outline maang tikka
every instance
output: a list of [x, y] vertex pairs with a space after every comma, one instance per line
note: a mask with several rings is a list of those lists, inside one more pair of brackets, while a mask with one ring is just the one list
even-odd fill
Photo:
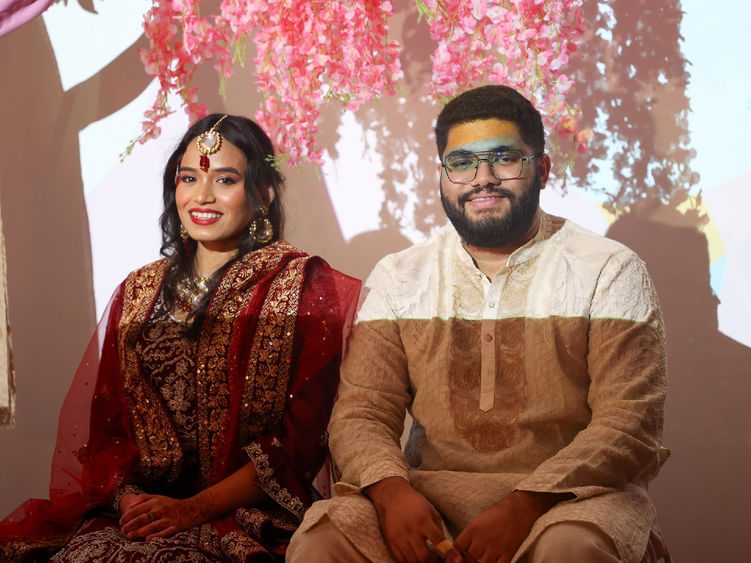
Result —
[[216, 131], [219, 124], [229, 115], [224, 115], [206, 132], [198, 136], [196, 140], [196, 145], [198, 150], [201, 154], [200, 161], [200, 169], [204, 172], [208, 172], [210, 165], [209, 155], [216, 153], [221, 148], [222, 140], [222, 136]]

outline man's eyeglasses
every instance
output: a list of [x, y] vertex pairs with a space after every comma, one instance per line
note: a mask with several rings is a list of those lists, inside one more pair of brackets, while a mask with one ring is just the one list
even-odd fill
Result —
[[508, 180], [518, 178], [523, 175], [525, 163], [529, 160], [542, 156], [542, 153], [525, 157], [521, 151], [491, 151], [487, 152], [449, 154], [442, 162], [448, 178], [452, 183], [465, 184], [470, 183], [476, 178], [478, 166], [481, 161], [489, 163], [492, 175], [498, 180]]

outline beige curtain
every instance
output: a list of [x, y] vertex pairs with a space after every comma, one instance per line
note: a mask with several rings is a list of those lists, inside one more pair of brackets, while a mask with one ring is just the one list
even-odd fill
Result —
[[7, 293], [6, 259], [4, 238], [2, 234], [2, 222], [0, 218], [0, 426], [12, 426], [14, 421], [15, 393], [15, 381], [11, 355], [11, 348]]

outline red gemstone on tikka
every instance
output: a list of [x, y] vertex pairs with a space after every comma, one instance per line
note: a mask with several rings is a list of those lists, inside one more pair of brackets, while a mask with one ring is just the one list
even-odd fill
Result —
[[209, 158], [206, 154], [202, 154], [200, 158], [200, 167], [202, 171], [207, 172], [208, 172], [210, 164]]

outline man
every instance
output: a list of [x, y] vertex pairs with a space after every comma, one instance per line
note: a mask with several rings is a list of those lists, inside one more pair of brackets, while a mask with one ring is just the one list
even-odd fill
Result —
[[[426, 241], [382, 260], [369, 277], [349, 352], [343, 365], [339, 397], [329, 426], [331, 450], [343, 476], [334, 499], [313, 505], [290, 546], [290, 561], [467, 561], [655, 561], [668, 558], [645, 487], [662, 462], [660, 445], [666, 377], [663, 326], [656, 295], [642, 261], [629, 249], [539, 209], [539, 193], [548, 180], [551, 163], [544, 151], [544, 133], [540, 115], [522, 95], [504, 86], [485, 86], [462, 94], [444, 107], [436, 123], [441, 199], [450, 223]], [[406, 410], [415, 420], [403, 454], [399, 445]]]

